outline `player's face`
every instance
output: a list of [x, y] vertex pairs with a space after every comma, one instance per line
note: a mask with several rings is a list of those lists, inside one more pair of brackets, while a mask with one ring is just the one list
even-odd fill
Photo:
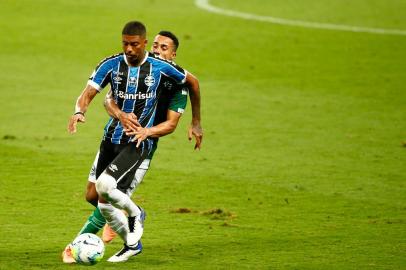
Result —
[[175, 46], [173, 40], [170, 38], [165, 36], [157, 35], [154, 40], [151, 49], [153, 53], [167, 60], [174, 60], [176, 56]]
[[147, 42], [147, 40], [143, 37], [138, 35], [132, 36], [134, 35], [122, 35], [122, 43], [123, 51], [125, 54], [130, 65], [134, 65], [135, 66], [140, 64], [145, 55], [145, 49]]

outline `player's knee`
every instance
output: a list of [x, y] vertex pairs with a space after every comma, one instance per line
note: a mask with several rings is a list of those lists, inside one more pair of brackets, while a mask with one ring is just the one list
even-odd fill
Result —
[[93, 205], [97, 207], [98, 197], [97, 191], [96, 190], [95, 183], [89, 181], [88, 184], [86, 191], [85, 197], [88, 202]]
[[98, 199], [98, 195], [97, 192], [91, 193], [87, 192], [85, 196], [86, 201], [95, 206], [97, 206]]
[[102, 173], [97, 180], [96, 185], [96, 190], [98, 194], [98, 195], [103, 197], [108, 198], [109, 192], [116, 188], [117, 186], [116, 180], [111, 176], [105, 173]]

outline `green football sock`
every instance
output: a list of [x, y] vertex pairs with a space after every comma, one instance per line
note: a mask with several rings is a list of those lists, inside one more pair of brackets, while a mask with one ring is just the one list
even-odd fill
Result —
[[106, 222], [105, 218], [103, 217], [98, 207], [97, 207], [92, 214], [91, 214], [86, 222], [80, 231], [79, 234], [90, 233], [96, 234], [100, 229], [102, 229]]

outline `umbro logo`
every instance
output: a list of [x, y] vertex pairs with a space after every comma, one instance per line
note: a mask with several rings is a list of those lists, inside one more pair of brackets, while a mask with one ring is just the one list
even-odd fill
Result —
[[110, 164], [109, 169], [113, 172], [117, 171], [118, 169], [116, 165], [114, 164]]
[[120, 76], [115, 76], [117, 77], [113, 77], [113, 79], [115, 83], [120, 83], [122, 79]]

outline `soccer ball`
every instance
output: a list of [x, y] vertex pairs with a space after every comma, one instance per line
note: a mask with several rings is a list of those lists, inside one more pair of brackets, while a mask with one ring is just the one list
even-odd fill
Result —
[[72, 255], [76, 262], [80, 264], [89, 265], [93, 265], [100, 261], [103, 257], [105, 249], [103, 241], [95, 234], [88, 233], [84, 233], [76, 237], [71, 244], [71, 249]]

